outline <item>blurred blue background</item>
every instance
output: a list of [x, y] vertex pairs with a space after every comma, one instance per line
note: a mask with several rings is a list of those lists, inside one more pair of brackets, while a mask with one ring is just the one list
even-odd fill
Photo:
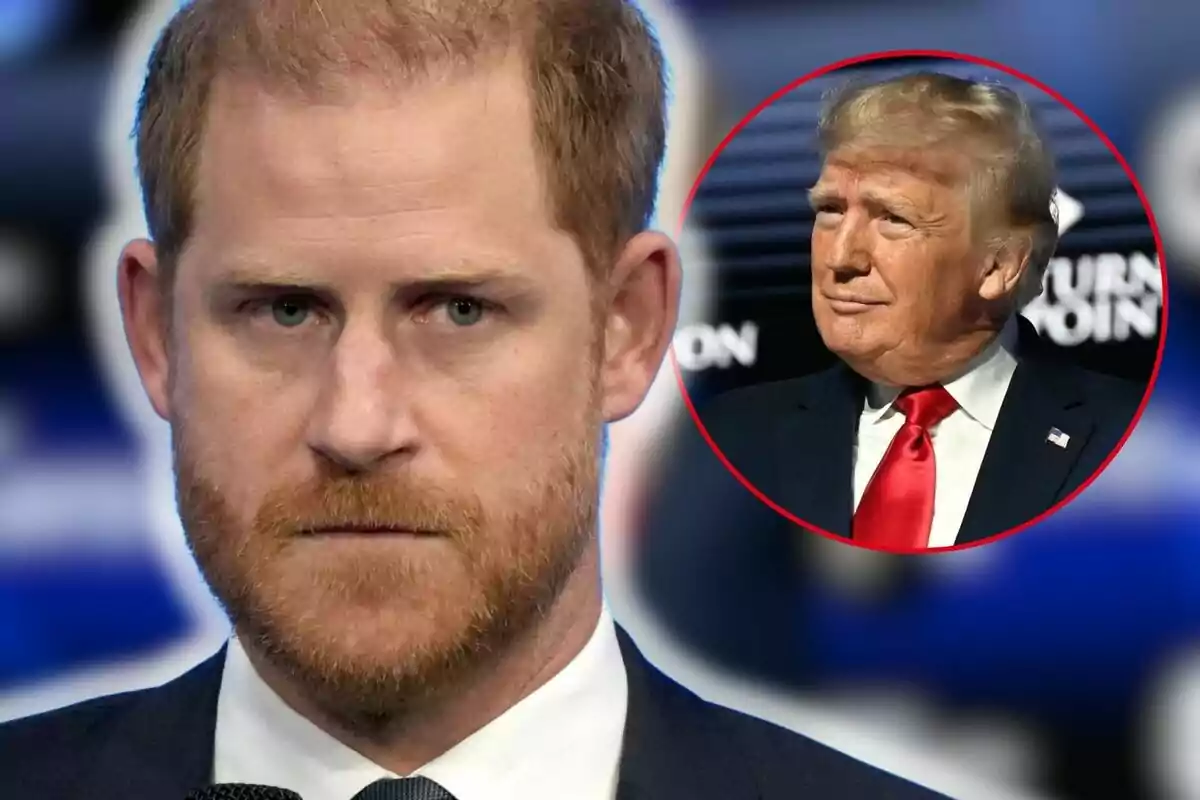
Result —
[[[1200, 785], [1181, 774], [1200, 747], [1200, 722], [1187, 715], [1189, 688], [1200, 680], [1189, 659], [1200, 632], [1200, 458], [1200, 416], [1192, 407], [1199, 377], [1200, 247], [1191, 228], [1200, 228], [1200, 137], [1171, 134], [1200, 128], [1200, 64], [1195, 57], [1200, 4], [1165, 0], [912, 0], [901, 4], [867, 0], [680, 0], [677, 4], [715, 85], [714, 139], [771, 93], [813, 69], [860, 53], [903, 48], [951, 49], [1001, 61], [1057, 89], [1097, 122], [1143, 177], [1163, 224], [1170, 285], [1170, 336], [1156, 394], [1140, 428], [1109, 472], [1071, 508], [1033, 530], [979, 551], [848, 565], [816, 544], [803, 563], [807, 588], [795, 600], [794, 626], [806, 643], [792, 688], [822, 698], [897, 686], [920, 695], [944, 719], [1018, 720], [1040, 755], [1034, 772], [1011, 777], [1059, 798], [1200, 797]], [[106, 379], [84, 301], [89, 243], [113, 202], [99, 136], [120, 34], [141, 6], [130, 0], [0, 0], [0, 466], [0, 694], [13, 698], [92, 666], [159, 652], [189, 635], [196, 623], [160, 554], [145, 506], [144, 454]]]

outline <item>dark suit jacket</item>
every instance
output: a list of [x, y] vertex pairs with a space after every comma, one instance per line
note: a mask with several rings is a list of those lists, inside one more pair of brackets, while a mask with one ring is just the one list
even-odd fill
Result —
[[[1016, 369], [986, 451], [956, 544], [978, 541], [1026, 523], [1063, 500], [1094, 475], [1120, 441], [1139, 407], [1145, 387], [1055, 360], [1046, 351], [1030, 323], [1021, 319]], [[768, 498], [804, 522], [831, 533], [849, 537], [853, 512], [853, 450], [868, 383], [843, 364], [796, 380], [757, 385], [722, 395], [699, 414], [708, 432], [732, 465]], [[1070, 436], [1066, 448], [1047, 441], [1054, 427]]]
[[[819, 542], [747, 491], [721, 464], [690, 419], [685, 419], [665, 452], [653, 487], [647, 489], [642, 529], [636, 542], [635, 587], [648, 608], [678, 642], [700, 656], [727, 669], [794, 690], [812, 688], [814, 663], [810, 649], [812, 616], [805, 600], [812, 595], [812, 548]], [[1140, 403], [1143, 388], [1051, 360], [1030, 325], [1021, 325], [1017, 368], [995, 428], [958, 541], [979, 539], [1033, 519], [1086, 480], [1115, 447]], [[848, 535], [852, 510], [852, 446], [867, 386], [844, 366], [804, 378], [741, 389], [722, 395], [700, 412], [708, 431], [725, 456], [769, 499], [803, 519], [830, 532]], [[887, 577], [897, 585], [876, 587], [884, 596], [912, 578], [911, 559], [896, 558]], [[1063, 450], [1045, 441], [1051, 426], [1070, 434], [1069, 446]]]
[[[618, 633], [629, 678], [629, 703], [618, 793], [619, 800], [786, 800], [936, 800], [939, 796], [801, 736], [744, 715], [706, 703], [661, 674], [644, 659], [623, 630]], [[189, 791], [208, 784], [212, 770], [217, 701], [224, 660], [223, 651], [184, 676], [159, 688], [114, 696], [0, 726], [0, 796], [6, 800], [181, 800]]]

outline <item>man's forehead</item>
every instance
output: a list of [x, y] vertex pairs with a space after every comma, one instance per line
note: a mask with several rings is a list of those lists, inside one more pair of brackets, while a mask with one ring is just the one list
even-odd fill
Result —
[[222, 237], [258, 242], [265, 237], [319, 248], [330, 240], [354, 239], [386, 245], [389, 241], [422, 236], [449, 236], [451, 227], [479, 229], [508, 243], [521, 230], [546, 219], [548, 208], [527, 104], [521, 102], [525, 88], [492, 76], [448, 92], [445, 87], [424, 85], [394, 91], [383, 85], [364, 85], [355, 108], [274, 94], [251, 81], [232, 80], [218, 84], [210, 121], [200, 142], [193, 191], [195, 232], [214, 227]]
[[921, 183], [953, 188], [961, 186], [969, 175], [970, 161], [966, 155], [944, 148], [919, 149], [908, 147], [891, 147], [876, 146], [839, 148], [829, 153], [824, 162], [818, 185], [830, 187], [864, 181], [880, 185], [913, 184]]

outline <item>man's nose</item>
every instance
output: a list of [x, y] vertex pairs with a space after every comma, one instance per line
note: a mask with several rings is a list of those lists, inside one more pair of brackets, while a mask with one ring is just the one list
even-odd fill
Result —
[[321, 387], [318, 404], [308, 430], [309, 447], [346, 470], [358, 472], [369, 470], [394, 457], [416, 451], [417, 438], [413, 418], [397, 385], [398, 360], [394, 346], [385, 336], [364, 326], [354, 328], [346, 326], [328, 357], [332, 360], [323, 378], [327, 382]]
[[829, 237], [823, 265], [833, 272], [837, 278], [842, 280], [868, 273], [871, 268], [871, 260], [865, 220], [852, 210], [843, 215], [837, 227], [825, 234]]

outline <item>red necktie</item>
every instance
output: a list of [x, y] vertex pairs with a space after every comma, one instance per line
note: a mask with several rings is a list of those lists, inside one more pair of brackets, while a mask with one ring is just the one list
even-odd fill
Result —
[[852, 540], [865, 546], [891, 550], [912, 550], [926, 547], [933, 519], [936, 469], [933, 446], [929, 430], [958, 408], [957, 403], [941, 385], [905, 390], [893, 403], [905, 417], [905, 424], [893, 439], [861, 498], [853, 519]]

